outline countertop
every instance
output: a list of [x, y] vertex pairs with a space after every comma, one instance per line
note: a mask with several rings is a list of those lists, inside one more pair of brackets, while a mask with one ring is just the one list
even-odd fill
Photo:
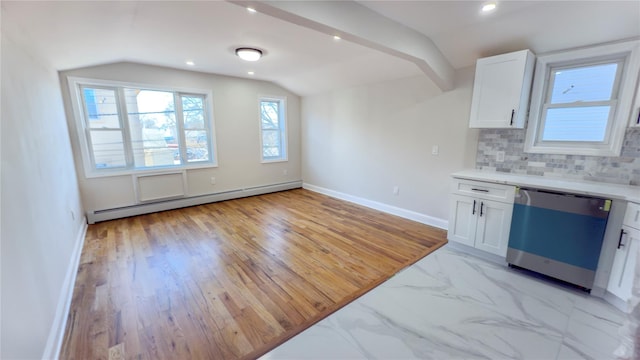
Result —
[[569, 180], [552, 178], [540, 176], [511, 174], [476, 170], [466, 170], [454, 173], [451, 176], [455, 178], [472, 180], [526, 187], [532, 187], [549, 190], [566, 192], [576, 194], [623, 200], [640, 203], [640, 186], [635, 186], [604, 183], [573, 179]]

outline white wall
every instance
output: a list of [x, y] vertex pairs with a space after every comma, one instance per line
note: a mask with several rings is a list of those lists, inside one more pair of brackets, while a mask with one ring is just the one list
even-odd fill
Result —
[[[416, 77], [338, 91], [316, 96], [303, 97], [302, 104], [303, 183], [379, 203], [427, 216], [445, 227], [448, 216], [450, 173], [474, 166], [477, 141], [477, 130], [469, 129], [468, 124], [473, 78], [473, 67], [457, 71], [455, 90], [442, 93], [425, 77]], [[439, 145], [439, 156], [431, 155], [433, 145]], [[399, 195], [395, 196], [392, 192], [394, 186], [399, 186]]]
[[33, 359], [42, 357], [49, 339], [49, 351], [60, 332], [61, 320], [65, 318], [64, 308], [75, 271], [74, 260], [81, 245], [84, 226], [75, 172], [57, 73], [22, 44], [14, 41], [3, 31], [1, 42], [1, 98], [2, 106], [1, 138], [1, 324], [0, 359], [26, 358]]
[[[301, 180], [300, 149], [300, 100], [298, 96], [274, 84], [261, 81], [172, 69], [154, 66], [130, 63], [118, 63], [61, 72], [60, 77], [70, 127], [75, 135], [75, 126], [69, 101], [67, 76], [123, 81], [152, 85], [211, 90], [213, 94], [214, 117], [219, 167], [187, 171], [188, 196], [196, 196], [244, 188]], [[258, 102], [259, 96], [283, 96], [287, 98], [287, 121], [289, 162], [282, 162], [261, 164], [260, 159], [260, 139]], [[84, 206], [87, 211], [108, 209], [133, 205], [136, 203], [132, 176], [117, 176], [102, 178], [85, 178], [80, 158], [76, 155], [76, 163]], [[80, 154], [77, 138], [72, 135], [72, 144], [75, 154]], [[216, 177], [216, 185], [211, 184], [210, 177]]]

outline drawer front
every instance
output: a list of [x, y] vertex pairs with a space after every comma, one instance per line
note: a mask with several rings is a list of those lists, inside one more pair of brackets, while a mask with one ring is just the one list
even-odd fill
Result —
[[640, 204], [632, 203], [628, 203], [623, 224], [640, 230]]
[[478, 198], [503, 202], [510, 203], [514, 203], [515, 186], [491, 183], [478, 181], [457, 179], [453, 179], [452, 189], [452, 193], [455, 194], [467, 196], [472, 196]]

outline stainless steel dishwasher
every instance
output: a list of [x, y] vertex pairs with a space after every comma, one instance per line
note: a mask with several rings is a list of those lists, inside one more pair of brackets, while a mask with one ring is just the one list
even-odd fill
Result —
[[612, 200], [532, 189], [520, 188], [516, 192], [507, 256], [508, 263], [577, 285], [587, 290], [592, 289]]

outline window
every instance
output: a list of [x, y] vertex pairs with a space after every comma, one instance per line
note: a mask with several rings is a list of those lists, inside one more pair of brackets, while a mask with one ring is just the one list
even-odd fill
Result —
[[541, 114], [543, 126], [541, 141], [586, 141], [601, 142], [605, 140], [615, 107], [618, 89], [614, 86], [619, 83], [622, 64], [618, 61], [574, 67], [551, 67], [548, 95]]
[[619, 155], [630, 109], [639, 66], [638, 61], [638, 41], [571, 51], [539, 57], [535, 74], [531, 105], [531, 115], [527, 135], [525, 151], [536, 153], [567, 154], [610, 156]]
[[147, 87], [74, 78], [69, 78], [71, 95], [76, 98], [75, 104], [76, 120], [86, 173], [88, 177], [142, 170], [191, 166], [215, 166], [214, 142], [211, 109], [211, 94], [204, 91], [185, 92], [165, 89], [154, 89]]
[[97, 113], [97, 109], [95, 99], [95, 94], [93, 89], [84, 89], [84, 92], [85, 104], [87, 108], [87, 112], [89, 119], [98, 119]]
[[286, 112], [285, 99], [281, 98], [261, 98], [260, 103], [261, 146], [261, 156], [263, 162], [287, 161], [287, 145], [285, 113]]

